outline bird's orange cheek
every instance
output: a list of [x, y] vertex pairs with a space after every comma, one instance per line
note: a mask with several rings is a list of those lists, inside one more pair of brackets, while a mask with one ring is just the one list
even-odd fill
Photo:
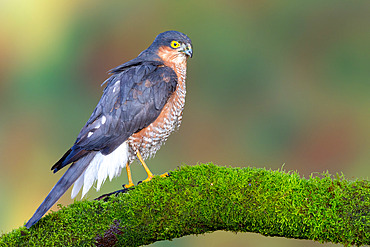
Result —
[[157, 55], [165, 62], [171, 62], [173, 59], [177, 51], [174, 50], [169, 47], [165, 46], [161, 46], [158, 50], [158, 51]]

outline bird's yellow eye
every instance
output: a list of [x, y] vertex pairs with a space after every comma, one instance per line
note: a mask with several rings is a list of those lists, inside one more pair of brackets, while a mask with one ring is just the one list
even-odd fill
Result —
[[171, 45], [172, 48], [176, 48], [180, 47], [180, 43], [174, 40], [173, 40], [170, 45]]

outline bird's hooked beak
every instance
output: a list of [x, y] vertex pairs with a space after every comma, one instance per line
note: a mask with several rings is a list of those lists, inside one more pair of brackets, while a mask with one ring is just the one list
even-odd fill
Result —
[[179, 51], [186, 54], [184, 55], [186, 55], [192, 58], [193, 52], [192, 47], [189, 43], [188, 45], [186, 44], [182, 44], [182, 49]]

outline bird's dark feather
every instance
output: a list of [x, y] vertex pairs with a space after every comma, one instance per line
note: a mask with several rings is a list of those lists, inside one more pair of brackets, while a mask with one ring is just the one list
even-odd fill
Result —
[[62, 163], [70, 153], [71, 153], [72, 149], [69, 149], [51, 168], [51, 171], [52, 169], [54, 173], [58, 171], [61, 167]]
[[[86, 124], [81, 130], [74, 145], [52, 168], [55, 172], [72, 162], [76, 161], [88, 153], [88, 151], [100, 151], [105, 155], [111, 153], [134, 133], [150, 125], [159, 115], [171, 94], [175, 91], [177, 84], [177, 77], [175, 72], [170, 68], [157, 61], [145, 62], [135, 59], [112, 70], [111, 69], [112, 76], [106, 81], [107, 85], [99, 102]], [[101, 123], [103, 115], [106, 119], [105, 124]]]

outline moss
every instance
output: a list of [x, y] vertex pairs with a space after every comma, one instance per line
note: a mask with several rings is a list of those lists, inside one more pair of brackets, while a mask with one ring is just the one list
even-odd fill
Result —
[[269, 236], [280, 236], [290, 238], [309, 239], [324, 242], [359, 245], [370, 244], [370, 182], [361, 180], [353, 181], [345, 180], [343, 176], [331, 177], [328, 173], [305, 179], [294, 173], [253, 168], [229, 168], [216, 166], [212, 164], [204, 164], [195, 166], [184, 166], [172, 172], [170, 177], [164, 178], [156, 177], [150, 182], [141, 184], [129, 192], [116, 197], [112, 195], [108, 201], [78, 201], [46, 216], [37, 224], [29, 230], [23, 227], [3, 235], [0, 240], [0, 246], [36, 246], [40, 245], [69, 246], [110, 246], [115, 243], [124, 246], [139, 246], [161, 240], [168, 240], [191, 234], [201, 234], [218, 230], [238, 232], [254, 232]]

